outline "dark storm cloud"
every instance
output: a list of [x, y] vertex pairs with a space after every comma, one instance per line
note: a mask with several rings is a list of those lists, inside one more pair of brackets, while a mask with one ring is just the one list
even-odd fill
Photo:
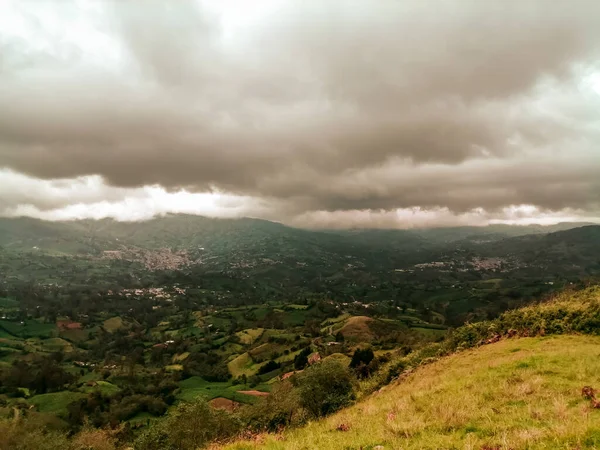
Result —
[[[288, 2], [241, 37], [227, 40], [216, 13], [193, 2], [114, 2], [89, 17], [91, 25], [114, 46], [92, 58], [94, 48], [67, 42], [53, 31], [48, 31], [34, 13], [39, 3], [21, 3], [17, 7], [30, 28], [41, 30], [38, 36], [0, 35], [0, 166], [36, 177], [49, 179], [98, 174], [114, 186], [127, 187], [159, 184], [169, 189], [218, 190], [273, 200], [285, 217], [313, 210], [338, 210], [442, 207], [461, 213], [479, 207], [495, 211], [512, 204], [531, 204], [555, 210], [567, 207], [600, 210], [600, 157], [597, 149], [600, 95], [577, 89], [583, 69], [600, 62], [600, 3], [593, 1], [381, 1]], [[74, 4], [62, 3], [57, 13], [66, 28], [76, 17]]]

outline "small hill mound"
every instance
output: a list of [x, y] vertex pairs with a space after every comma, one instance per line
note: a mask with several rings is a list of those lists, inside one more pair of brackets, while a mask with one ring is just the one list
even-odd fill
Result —
[[356, 316], [348, 319], [339, 331], [343, 335], [346, 340], [353, 340], [363, 342], [369, 342], [375, 339], [375, 335], [369, 325], [373, 320], [372, 318], [365, 316]]
[[124, 322], [122, 318], [117, 316], [106, 320], [104, 321], [103, 326], [106, 331], [110, 333], [114, 333], [116, 331], [120, 329], [124, 326]]

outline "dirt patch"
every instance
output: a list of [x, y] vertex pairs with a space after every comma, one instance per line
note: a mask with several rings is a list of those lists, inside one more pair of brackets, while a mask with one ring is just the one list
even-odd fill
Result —
[[255, 390], [250, 390], [246, 391], [236, 391], [239, 393], [252, 396], [261, 397], [265, 397], [271, 395], [267, 392], [263, 392]]
[[240, 403], [221, 397], [217, 397], [219, 398], [212, 399], [209, 403], [213, 408], [226, 410], [232, 412], [238, 409], [240, 405]]
[[57, 327], [62, 331], [73, 330], [77, 330], [82, 329], [82, 324], [78, 322], [74, 322], [69, 320], [60, 320], [56, 322]]

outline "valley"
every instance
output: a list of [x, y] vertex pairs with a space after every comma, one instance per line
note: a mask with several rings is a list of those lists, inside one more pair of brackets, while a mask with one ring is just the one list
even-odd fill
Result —
[[[303, 423], [309, 417], [282, 416], [260, 419], [263, 409], [281, 397], [292, 400], [304, 388], [302, 383], [317, 383], [306, 375], [331, 370], [354, 386], [344, 406], [379, 389], [400, 358], [410, 357], [447, 341], [464, 325], [502, 317], [504, 313], [565, 291], [572, 291], [597, 282], [600, 272], [600, 225], [565, 224], [555, 227], [497, 227], [420, 230], [309, 231], [253, 219], [227, 220], [175, 215], [138, 223], [107, 221], [42, 222], [31, 219], [0, 219], [0, 411], [9, 418], [16, 410], [44, 428], [51, 425], [75, 434], [88, 428], [119, 431], [118, 442], [137, 442], [178, 414], [189, 414], [204, 401], [209, 409], [193, 413], [228, 415], [218, 420], [249, 421], [256, 432]], [[293, 411], [310, 411], [296, 402]]]

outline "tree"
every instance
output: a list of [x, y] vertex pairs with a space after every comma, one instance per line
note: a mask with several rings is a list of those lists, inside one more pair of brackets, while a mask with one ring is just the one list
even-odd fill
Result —
[[269, 396], [261, 399], [255, 404], [243, 410], [242, 411], [244, 422], [253, 429], [260, 432], [265, 431], [273, 432], [277, 431], [282, 427], [301, 424], [304, 419], [303, 409], [301, 408], [298, 390], [294, 388], [289, 381], [285, 381], [276, 385]]
[[276, 362], [276, 361], [271, 360], [259, 368], [258, 373], [260, 375], [268, 373], [278, 369], [281, 367], [281, 364]]
[[370, 348], [360, 349], [356, 349], [352, 357], [349, 367], [354, 369], [358, 367], [362, 364], [367, 365], [374, 359], [374, 355], [373, 350], [369, 347]]
[[299, 393], [301, 405], [306, 409], [308, 413], [314, 417], [319, 417], [328, 415], [352, 403], [355, 398], [355, 394], [354, 390], [355, 380], [350, 373], [348, 369], [339, 362], [334, 360], [325, 360], [308, 368], [301, 374], [293, 378]]
[[294, 361], [294, 368], [297, 370], [303, 370], [308, 364], [308, 357], [311, 353], [311, 349], [310, 346], [302, 350], [299, 354], [295, 356]]
[[231, 416], [223, 411], [211, 408], [205, 400], [198, 400], [193, 403], [183, 403], [177, 406], [173, 412], [168, 415], [166, 419], [153, 426], [137, 438], [133, 446], [137, 450], [177, 450], [202, 448], [207, 444], [218, 439], [225, 439], [235, 434], [239, 429], [239, 423]]

